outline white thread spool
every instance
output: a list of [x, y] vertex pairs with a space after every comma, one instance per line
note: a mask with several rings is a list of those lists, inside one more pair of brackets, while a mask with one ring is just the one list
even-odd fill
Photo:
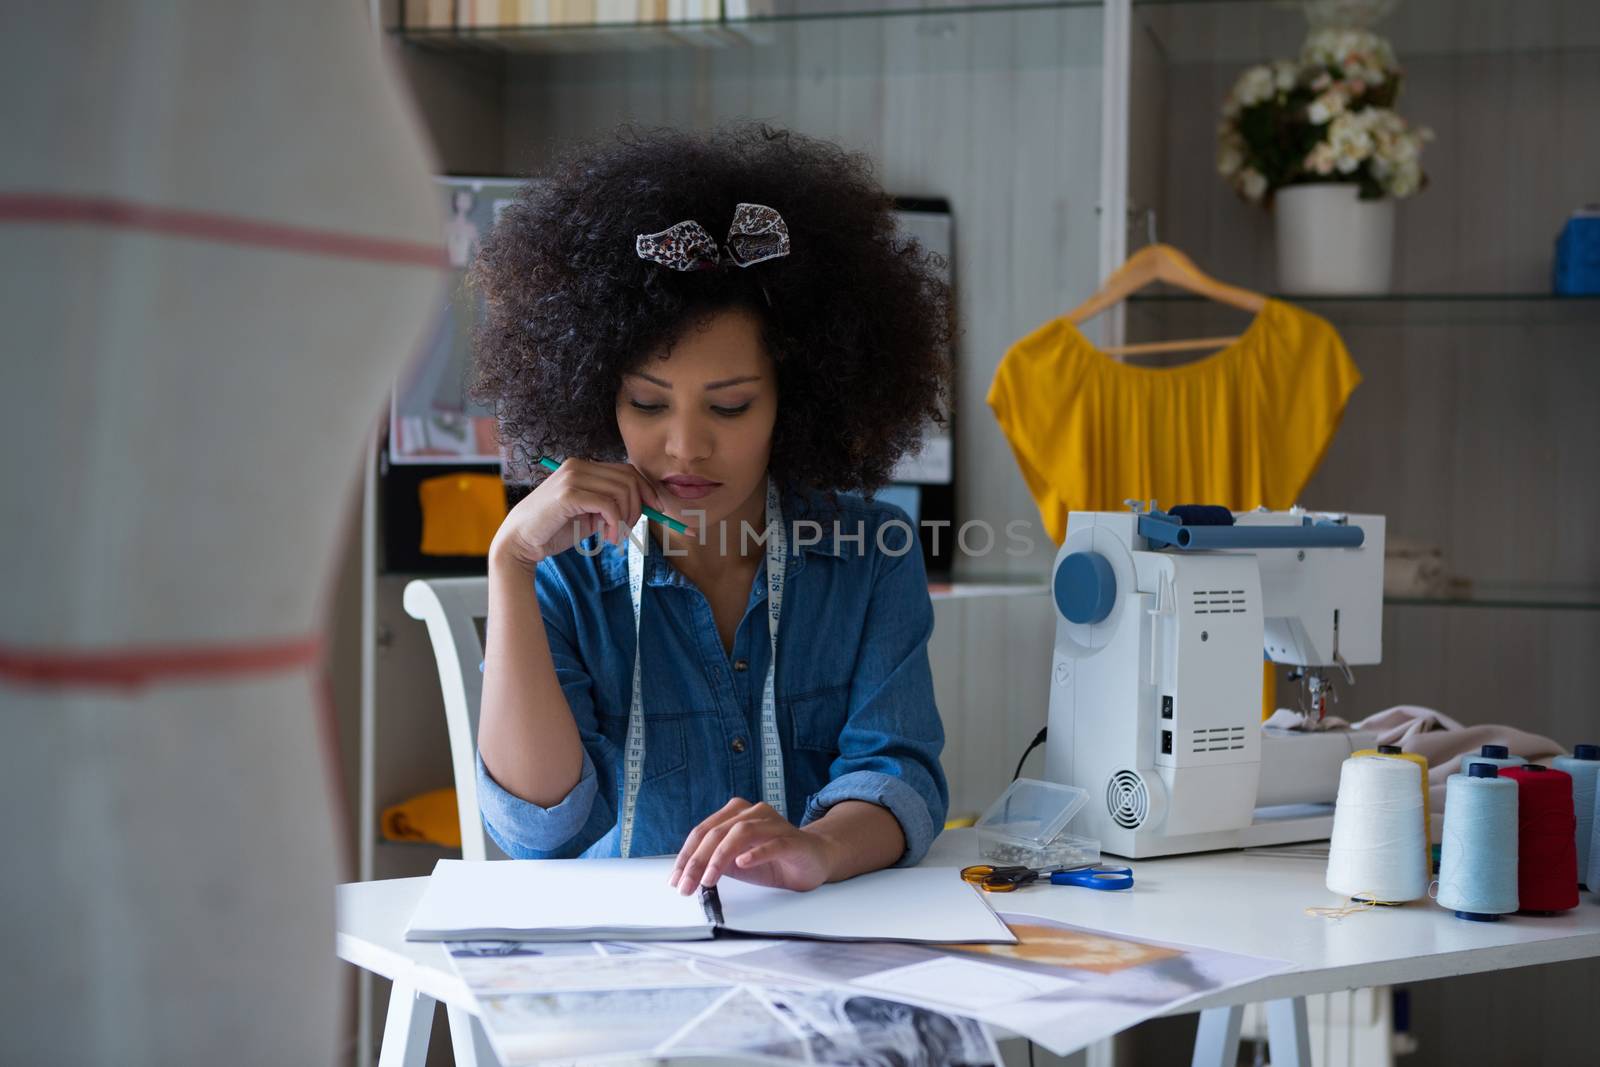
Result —
[[1576, 838], [1579, 881], [1600, 893], [1600, 878], [1590, 874], [1597, 798], [1597, 787], [1600, 783], [1600, 745], [1581, 744], [1574, 746], [1574, 755], [1558, 757], [1551, 761], [1552, 766], [1569, 774], [1573, 781], [1573, 795], [1576, 820]]
[[1423, 847], [1421, 803], [1416, 768], [1411, 762], [1378, 756], [1348, 758], [1342, 765], [1325, 883], [1330, 890], [1354, 898], [1392, 903], [1419, 899], [1426, 894], [1428, 876], [1416, 859]]
[[1467, 774], [1454, 774], [1448, 778], [1440, 862], [1438, 903], [1465, 919], [1490, 922], [1518, 909], [1518, 789], [1516, 781], [1499, 777], [1495, 766], [1476, 761]]

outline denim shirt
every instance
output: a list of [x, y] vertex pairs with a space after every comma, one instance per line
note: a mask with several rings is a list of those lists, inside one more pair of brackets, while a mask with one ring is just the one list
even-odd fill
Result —
[[[775, 680], [776, 714], [784, 767], [787, 813], [798, 826], [814, 821], [840, 800], [863, 800], [883, 806], [897, 819], [907, 844], [897, 866], [919, 862], [944, 824], [949, 793], [939, 760], [945, 737], [935, 704], [927, 647], [934, 623], [921, 553], [904, 511], [844, 494], [833, 503], [789, 493], [783, 503], [789, 546]], [[640, 628], [645, 757], [635, 817], [632, 855], [676, 854], [693, 828], [734, 797], [761, 798], [761, 699], [770, 653], [765, 560], [756, 576], [729, 656], [705, 597], [652, 542], [645, 561]], [[592, 540], [539, 563], [534, 583], [555, 669], [578, 727], [584, 750], [581, 777], [566, 798], [545, 808], [506, 792], [477, 760], [480, 808], [489, 834], [510, 857], [522, 858], [609, 857], [619, 855], [623, 767], [635, 642], [625, 549]]]

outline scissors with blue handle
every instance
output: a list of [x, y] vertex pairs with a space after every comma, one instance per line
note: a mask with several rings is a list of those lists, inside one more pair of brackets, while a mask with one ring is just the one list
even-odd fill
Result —
[[1096, 866], [1055, 872], [1049, 874], [1049, 879], [1052, 884], [1078, 886], [1097, 890], [1114, 891], [1132, 888], [1134, 881], [1132, 868], [1123, 866]]
[[1129, 867], [1098, 866], [1056, 871], [1042, 871], [1023, 866], [1000, 866], [981, 864], [963, 868], [961, 874], [964, 880], [989, 892], [1009, 892], [1042, 878], [1047, 878], [1051, 884], [1080, 886], [1093, 889], [1111, 891], [1131, 888], [1133, 884], [1133, 872]]

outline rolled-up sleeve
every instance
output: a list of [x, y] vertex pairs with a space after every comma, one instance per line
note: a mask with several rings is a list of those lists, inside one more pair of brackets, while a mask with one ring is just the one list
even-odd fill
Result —
[[556, 673], [577, 726], [583, 748], [582, 768], [579, 780], [564, 798], [550, 807], [539, 806], [504, 789], [487, 770], [480, 752], [476, 761], [479, 810], [488, 834], [504, 852], [514, 858], [571, 858], [580, 855], [613, 828], [616, 817], [596, 766], [609, 766], [616, 746], [599, 732], [594, 707], [591, 675], [578, 651], [571, 598], [554, 566], [542, 562], [537, 571], [536, 588], [543, 622]]
[[846, 800], [865, 800], [884, 807], [897, 819], [905, 839], [905, 850], [894, 866], [911, 866], [920, 861], [943, 826], [948, 807], [948, 787], [939, 761], [945, 738], [935, 700], [927, 646], [933, 630], [933, 615], [921, 553], [914, 546], [901, 556], [882, 556], [869, 603], [867, 623], [850, 684], [848, 716], [839, 739], [839, 754], [830, 767], [830, 782], [808, 800], [801, 825], [817, 820], [833, 805]]

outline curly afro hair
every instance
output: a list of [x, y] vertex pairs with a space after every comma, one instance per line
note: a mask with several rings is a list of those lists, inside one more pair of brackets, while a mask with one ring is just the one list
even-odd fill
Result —
[[[779, 400], [769, 468], [782, 485], [828, 491], [872, 490], [886, 483], [897, 459], [916, 446], [927, 419], [943, 423], [950, 387], [949, 350], [955, 331], [953, 305], [937, 258], [896, 233], [891, 200], [874, 181], [869, 161], [830, 143], [759, 125], [738, 125], [710, 134], [625, 128], [604, 142], [585, 146], [533, 180], [497, 220], [473, 269], [473, 281], [486, 296], [487, 313], [477, 333], [476, 396], [494, 410], [516, 466], [547, 454], [616, 461], [625, 458], [614, 409], [623, 374], [669, 347], [694, 324], [723, 309], [745, 307], [761, 317], [763, 343], [775, 362]], [[686, 218], [697, 221], [721, 243], [739, 202], [770, 205], [781, 213], [791, 234], [791, 254], [744, 268], [679, 272], [636, 256], [635, 235], [658, 232]]]

